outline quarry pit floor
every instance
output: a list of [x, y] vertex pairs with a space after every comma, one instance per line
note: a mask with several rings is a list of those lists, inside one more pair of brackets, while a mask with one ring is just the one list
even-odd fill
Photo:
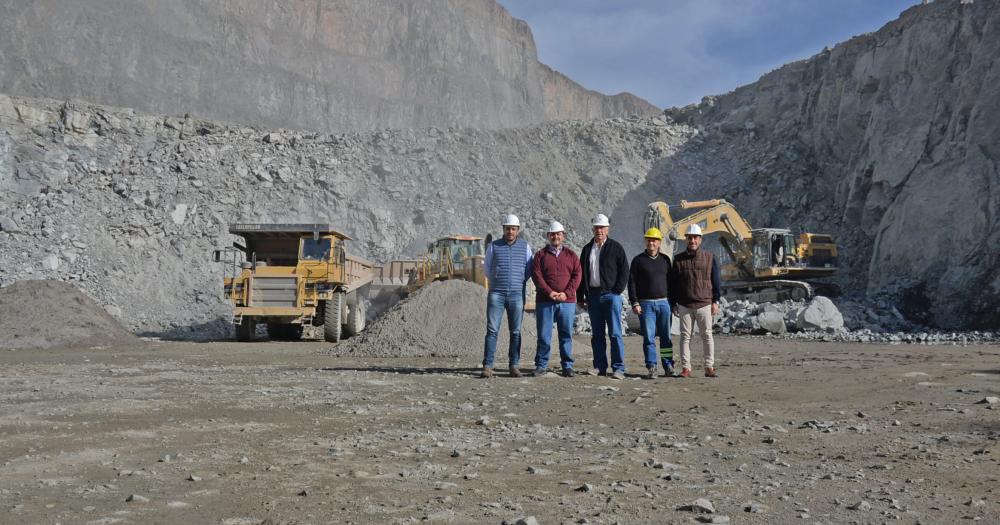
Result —
[[[539, 523], [743, 523], [1000, 523], [1000, 405], [980, 401], [1000, 395], [1000, 348], [996, 346], [889, 346], [804, 342], [759, 338], [717, 337], [719, 379], [703, 378], [696, 344], [694, 379], [622, 380], [588, 376], [509, 379], [501, 356], [496, 379], [477, 379], [479, 358], [365, 359], [327, 356], [325, 343], [189, 343], [152, 341], [125, 348], [18, 350], [0, 354], [0, 523], [304, 524], [309, 523], [499, 523], [534, 516]], [[625, 338], [629, 373], [642, 370], [639, 337]], [[701, 497], [711, 501], [715, 515], [680, 510]], [[590, 362], [587, 337], [576, 338], [578, 370]], [[534, 354], [534, 342], [525, 343], [525, 372]]]

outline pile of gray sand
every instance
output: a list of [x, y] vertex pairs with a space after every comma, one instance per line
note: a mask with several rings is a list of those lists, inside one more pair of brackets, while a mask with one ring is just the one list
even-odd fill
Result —
[[[391, 308], [367, 327], [361, 334], [344, 340], [334, 346], [329, 353], [333, 355], [347, 355], [359, 357], [481, 357], [486, 329], [486, 289], [474, 283], [456, 280], [434, 282], [424, 287]], [[535, 320], [533, 316], [525, 315], [522, 324], [522, 362], [534, 357], [536, 342]], [[508, 341], [505, 315], [498, 340], [497, 364], [505, 367]]]
[[76, 347], [117, 346], [136, 342], [137, 338], [121, 325], [100, 306], [72, 285], [57, 280], [23, 280], [0, 289], [0, 349], [43, 349], [57, 347]]

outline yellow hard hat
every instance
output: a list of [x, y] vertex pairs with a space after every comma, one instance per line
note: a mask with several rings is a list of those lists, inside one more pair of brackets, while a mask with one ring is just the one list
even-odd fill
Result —
[[650, 227], [645, 233], [644, 238], [649, 239], [653, 239], [662, 240], [663, 236], [659, 229], [655, 227]]

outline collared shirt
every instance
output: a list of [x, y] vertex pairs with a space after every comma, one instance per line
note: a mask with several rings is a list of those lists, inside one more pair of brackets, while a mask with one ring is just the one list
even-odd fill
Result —
[[600, 269], [600, 253], [602, 246], [595, 241], [590, 252], [588, 264], [589, 264], [589, 283], [590, 287], [601, 288]]
[[561, 253], [562, 249], [562, 248], [561, 244], [560, 247], [555, 247], [548, 243], [547, 247], [549, 252], [557, 256]]

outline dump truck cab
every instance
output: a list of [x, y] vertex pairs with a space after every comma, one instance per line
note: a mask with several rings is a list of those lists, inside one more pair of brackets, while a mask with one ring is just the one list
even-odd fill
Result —
[[234, 306], [233, 320], [239, 341], [252, 341], [258, 324], [266, 324], [271, 339], [299, 339], [305, 326], [322, 326], [325, 339], [338, 342], [342, 335], [353, 335], [363, 330], [366, 316], [365, 301], [373, 276], [373, 264], [348, 254], [346, 243], [352, 238], [327, 224], [259, 224], [241, 223], [230, 225], [229, 232], [242, 238], [243, 243], [234, 243], [233, 249], [215, 251], [215, 260], [229, 263], [224, 280], [224, 293]]
[[837, 246], [833, 236], [828, 234], [810, 233], [802, 233], [799, 237], [797, 249], [799, 260], [812, 267], [836, 268], [838, 265], [838, 257]]

